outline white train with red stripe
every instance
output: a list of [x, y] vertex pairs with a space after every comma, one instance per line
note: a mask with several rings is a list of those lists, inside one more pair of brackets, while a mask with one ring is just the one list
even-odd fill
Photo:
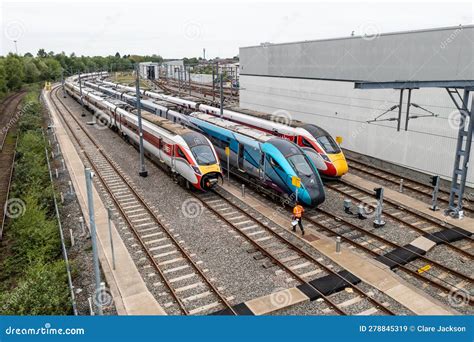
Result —
[[[213, 146], [205, 136], [190, 129], [142, 110], [142, 124], [144, 149], [147, 155], [164, 166], [170, 172], [195, 188], [202, 190], [207, 190], [212, 188], [222, 176], [218, 156]], [[103, 94], [83, 86], [82, 90], [84, 103], [94, 114], [101, 123], [121, 133], [124, 138], [138, 144], [139, 140], [138, 131], [138, 121], [134, 108], [121, 101], [105, 99]], [[75, 83], [77, 77], [72, 77], [64, 84], [68, 92], [80, 102], [80, 90], [79, 85]]]

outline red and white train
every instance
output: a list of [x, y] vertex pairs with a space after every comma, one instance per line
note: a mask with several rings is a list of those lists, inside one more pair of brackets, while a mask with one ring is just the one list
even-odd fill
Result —
[[[197, 189], [208, 190], [217, 184], [222, 175], [218, 157], [213, 146], [207, 138], [202, 134], [142, 110], [142, 124], [144, 149], [147, 155], [164, 166], [173, 175], [180, 178]], [[138, 144], [139, 140], [138, 129], [138, 120], [134, 108], [121, 101], [116, 100], [112, 102], [104, 97], [104, 94], [83, 86], [82, 91], [84, 105], [88, 107], [100, 121], [121, 134], [126, 139]], [[80, 87], [76, 82], [77, 76], [67, 79], [65, 86], [68, 93], [80, 102]]]

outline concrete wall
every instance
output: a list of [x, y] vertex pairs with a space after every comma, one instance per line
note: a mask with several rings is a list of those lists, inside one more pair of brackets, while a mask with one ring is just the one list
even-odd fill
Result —
[[[366, 123], [399, 102], [399, 91], [391, 90], [362, 90], [354, 89], [354, 84], [350, 82], [248, 76], [241, 75], [240, 107], [272, 113], [279, 110], [286, 110], [292, 118], [316, 124], [328, 130], [333, 136], [340, 135], [344, 138], [343, 147], [368, 155], [431, 174], [438, 174], [447, 179], [451, 178], [457, 132], [457, 113], [445, 89], [422, 89], [412, 91], [412, 102], [437, 114], [439, 116], [414, 119], [409, 121], [409, 131], [396, 132], [396, 122]], [[474, 186], [474, 168], [471, 167], [468, 174], [468, 186]], [[429, 114], [422, 110], [411, 107], [410, 114]], [[398, 110], [386, 114], [382, 118], [398, 117]], [[407, 96], [405, 91], [402, 130], [404, 125]]]
[[366, 37], [348, 37], [344, 38], [269, 45], [240, 48], [240, 71], [242, 75], [255, 75], [281, 77], [294, 77], [337, 80], [391, 81], [396, 80], [443, 80], [474, 79], [474, 26], [459, 27], [405, 32]]
[[193, 74], [192, 72], [191, 76], [191, 80], [195, 82], [209, 84], [213, 85], [212, 84], [212, 74]]

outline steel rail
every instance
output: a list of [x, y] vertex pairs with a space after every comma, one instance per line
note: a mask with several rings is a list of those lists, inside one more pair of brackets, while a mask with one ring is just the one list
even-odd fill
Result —
[[[401, 208], [405, 211], [414, 216], [422, 220], [424, 220], [437, 227], [441, 229], [450, 229], [450, 227], [445, 227], [436, 221], [419, 214], [409, 209], [386, 198], [384, 198], [384, 202], [388, 203], [393, 206], [397, 208]], [[423, 235], [434, 235], [431, 233], [427, 232], [420, 228], [402, 219], [391, 213], [384, 211], [383, 215], [392, 219]], [[449, 248], [467, 257], [472, 259], [474, 255], [454, 245], [448, 241], [443, 240], [444, 244]], [[340, 189], [328, 184], [325, 184], [328, 188], [341, 194], [355, 201], [364, 202], [352, 195], [347, 193]], [[360, 188], [344, 181], [340, 181], [346, 185], [367, 194], [371, 194], [370, 191]], [[466, 239], [472, 240], [472, 237], [466, 235]], [[441, 240], [443, 239], [436, 237]]]
[[[26, 91], [21, 91], [19, 92], [11, 95], [5, 99], [4, 100], [1, 105], [0, 113], [4, 114], [3, 113], [6, 107], [7, 107], [16, 99], [26, 93]], [[5, 143], [6, 138], [11, 127], [7, 122], [6, 130], [5, 128], [0, 146], [0, 152], [2, 151]], [[13, 110], [9, 121], [11, 121], [11, 120], [15, 114], [18, 107], [19, 103], [15, 106], [15, 109]], [[3, 126], [2, 128], [2, 132], [4, 130]]]
[[[5, 205], [8, 201], [9, 196], [11, 187], [11, 184], [13, 179], [14, 167], [16, 156], [16, 152], [18, 141], [18, 133], [15, 138], [15, 144], [13, 150], [13, 155], [11, 163], [9, 167], [9, 173], [7, 185], [6, 187], [2, 187], [1, 191], [5, 191], [5, 203], [0, 204], [2, 209], [2, 219], [0, 227], [0, 241], [2, 240], [6, 219], [7, 209]], [[3, 113], [3, 108], [11, 104], [13, 101], [15, 99], [22, 94], [24, 94], [24, 92], [16, 95], [12, 95], [6, 98], [2, 104], [1, 103], [2, 109]], [[0, 149], [0, 153], [2, 153], [4, 144], [10, 128], [8, 127], [2, 140], [2, 144]], [[19, 101], [14, 110], [19, 106], [20, 102]]]
[[[394, 177], [401, 178], [409, 182], [404, 182], [402, 187], [417, 193], [426, 197], [431, 198], [432, 194], [429, 186], [419, 181], [409, 178], [403, 177], [393, 172], [382, 169], [375, 166], [369, 165], [354, 159], [349, 158], [345, 158], [350, 161], [350, 168], [373, 177], [381, 180], [386, 181], [395, 185], [399, 185], [401, 184], [397, 181], [389, 178], [383, 175], [378, 174], [371, 170], [364, 169], [359, 166], [354, 164], [359, 164], [365, 167], [371, 168], [383, 173]], [[438, 200], [444, 203], [449, 203], [449, 199], [445, 197], [438, 197]], [[450, 193], [443, 189], [439, 189], [439, 193], [447, 196]], [[464, 206], [464, 210], [471, 212], [473, 212], [472, 208]], [[467, 204], [471, 204], [470, 200], [466, 198], [464, 200]], [[417, 189], [415, 186], [420, 186], [425, 189]], [[409, 184], [409, 183], [416, 185], [414, 186]]]
[[[344, 241], [356, 247], [365, 251], [369, 254], [375, 257], [379, 257], [384, 255], [378, 253], [363, 245], [357, 242], [352, 240], [346, 236], [342, 234], [335, 232], [330, 228], [321, 224], [318, 222], [306, 216], [305, 219], [310, 222], [317, 227], [333, 236], [338, 236]], [[410, 269], [404, 265], [397, 263], [397, 267], [403, 271], [423, 281], [427, 282], [433, 286], [445, 292], [450, 293], [452, 290], [453, 286], [449, 287], [430, 279], [423, 276], [417, 272]], [[469, 303], [474, 304], [474, 299], [471, 295], [469, 298]], [[344, 219], [334, 215], [338, 221], [345, 221]], [[324, 214], [330, 214], [319, 208], [317, 209]], [[352, 225], [358, 228], [360, 228], [350, 222], [347, 222], [348, 225]], [[283, 198], [281, 198], [281, 203], [285, 203]], [[449, 269], [448, 272], [453, 273], [451, 269]], [[253, 182], [249, 184], [254, 185]]]
[[[261, 251], [264, 255], [268, 255], [275, 263], [292, 275], [301, 282], [310, 286], [318, 292], [322, 297], [326, 301], [338, 312], [341, 314], [346, 315], [345, 311], [341, 309], [325, 295], [312, 285], [306, 281], [277, 258], [264, 247], [238, 228], [238, 227], [223, 215], [213, 208], [204, 200], [197, 197], [207, 209], [211, 211], [224, 221]], [[217, 191], [212, 192], [222, 199], [228, 204], [252, 221], [265, 228], [265, 230], [289, 247], [327, 272], [336, 276], [342, 280], [350, 284], [348, 280], [320, 262], [314, 257], [293, 243], [270, 228], [269, 225], [259, 221], [254, 218], [244, 210], [233, 203]], [[356, 291], [379, 309], [391, 315], [395, 315], [396, 314], [368, 295], [356, 285], [352, 284], [351, 285]]]
[[[383, 257], [383, 254], [380, 254], [365, 246], [340, 233], [336, 232], [332, 229], [306, 216], [305, 219], [326, 232], [341, 238], [341, 239], [350, 244], [365, 251], [366, 252], [376, 257]], [[453, 287], [456, 288], [455, 286], [448, 287], [444, 285], [426, 277], [416, 271], [412, 270], [403, 264], [399, 263], [392, 259], [388, 259], [397, 263], [397, 268], [423, 281], [427, 282], [436, 287], [437, 287], [445, 292], [450, 293]], [[317, 211], [321, 212], [327, 216], [337, 220], [341, 222], [357, 231], [364, 233], [372, 237], [385, 240], [377, 235], [369, 232], [340, 217], [318, 208]], [[470, 281], [473, 279], [462, 274], [461, 278], [466, 278]], [[452, 274], [459, 273], [452, 270], [448, 268], [448, 272]], [[470, 297], [469, 300], [470, 303], [474, 303], [474, 299]]]

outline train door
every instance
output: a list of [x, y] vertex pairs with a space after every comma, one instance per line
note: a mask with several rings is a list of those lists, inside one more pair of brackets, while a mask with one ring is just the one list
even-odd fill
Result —
[[244, 149], [244, 145], [240, 143], [239, 142], [238, 150], [238, 154], [237, 159], [238, 157], [238, 169], [241, 171], [245, 172], [244, 160], [244, 154], [245, 150]]
[[265, 166], [266, 168], [265, 161], [266, 157], [265, 153], [261, 152], [261, 155], [259, 165], [259, 177], [262, 181], [263, 180], [265, 179]]
[[171, 162], [171, 168], [172, 172], [175, 172], [176, 168], [175, 170], [175, 147], [177, 146], [173, 145], [170, 145]]

